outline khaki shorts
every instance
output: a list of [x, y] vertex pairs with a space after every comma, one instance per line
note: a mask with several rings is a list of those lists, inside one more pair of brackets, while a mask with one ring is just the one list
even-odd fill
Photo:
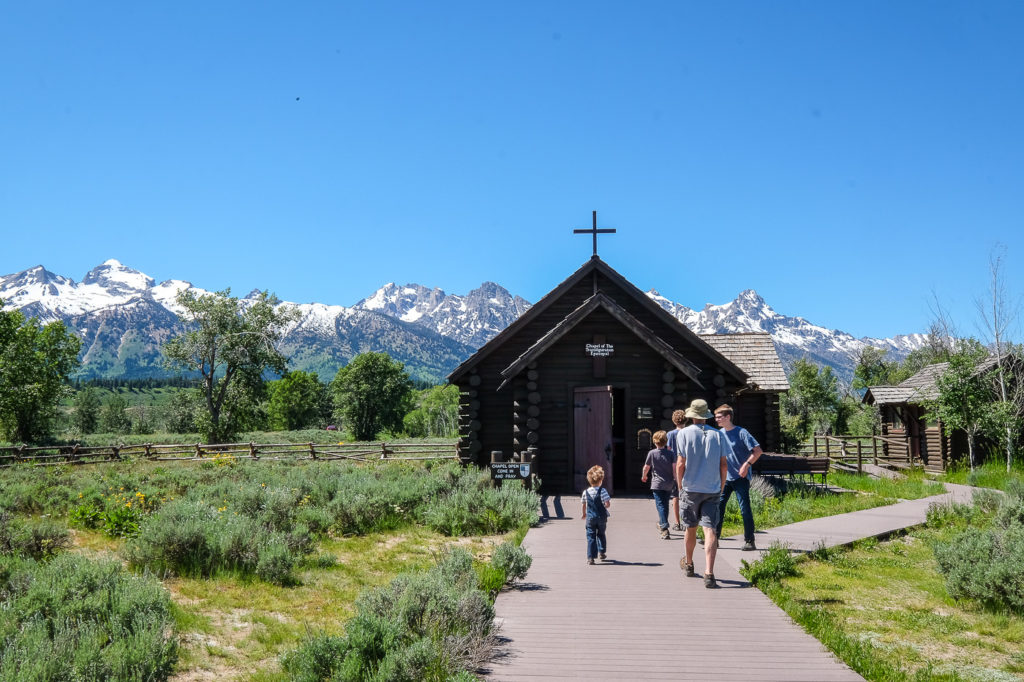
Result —
[[722, 493], [699, 493], [682, 491], [679, 496], [681, 517], [684, 526], [689, 528], [699, 526], [713, 529], [717, 527], [719, 515], [719, 503]]

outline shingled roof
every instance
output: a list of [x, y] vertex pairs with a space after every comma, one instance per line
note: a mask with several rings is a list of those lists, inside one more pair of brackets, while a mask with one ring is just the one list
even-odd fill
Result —
[[790, 388], [789, 384], [770, 334], [766, 333], [737, 333], [733, 334], [700, 334], [700, 339], [731, 360], [748, 375], [749, 381], [760, 391], [784, 391]]
[[[868, 397], [877, 405], [910, 403], [915, 404], [934, 399], [938, 396], [937, 381], [948, 368], [948, 362], [933, 363], [925, 367], [912, 376], [896, 386], [869, 386], [864, 397], [864, 402], [869, 402]], [[996, 357], [989, 357], [978, 364], [976, 372], [986, 372], [996, 364]]]
[[890, 404], [901, 404], [907, 402], [908, 398], [914, 393], [913, 389], [890, 386], [872, 386], [867, 388], [863, 401], [869, 404], [885, 405]]

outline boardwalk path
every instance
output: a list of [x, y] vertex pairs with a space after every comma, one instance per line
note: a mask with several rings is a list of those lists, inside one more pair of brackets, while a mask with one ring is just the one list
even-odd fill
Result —
[[[738, 574], [741, 559], [756, 560], [758, 552], [739, 552], [740, 538], [724, 538], [714, 570], [721, 589], [706, 589], [701, 578], [685, 578], [678, 564], [684, 548], [680, 533], [667, 542], [657, 537], [655, 504], [649, 499], [615, 498], [608, 527], [608, 562], [586, 565], [584, 531], [578, 498], [545, 499], [549, 520], [528, 533], [523, 545], [534, 558], [526, 586], [500, 594], [495, 605], [504, 643], [500, 657], [490, 665], [488, 679], [509, 681], [576, 679], [603, 680], [858, 680], [862, 679]], [[858, 538], [881, 535], [923, 522], [929, 504], [950, 496], [943, 496], [798, 523], [758, 534], [758, 547], [767, 548], [775, 539], [804, 550], [849, 543]], [[695, 561], [698, 576], [704, 575], [703, 549], [698, 544]], [[968, 501], [969, 488], [952, 486], [952, 496]], [[557, 518], [563, 504], [566, 517]]]

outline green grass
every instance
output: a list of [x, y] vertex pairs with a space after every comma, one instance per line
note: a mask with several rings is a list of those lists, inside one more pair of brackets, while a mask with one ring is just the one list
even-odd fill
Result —
[[1024, 484], [1024, 462], [1015, 461], [1009, 474], [1006, 470], [1005, 461], [988, 461], [977, 467], [972, 473], [962, 464], [945, 472], [939, 479], [946, 482], [996, 489], [1006, 491], [1013, 482], [1017, 484]]
[[958, 602], [950, 598], [932, 552], [933, 543], [948, 539], [958, 529], [942, 526], [935, 528], [921, 528], [891, 540], [858, 543], [850, 549], [832, 549], [811, 554], [797, 563], [798, 576], [769, 581], [761, 588], [798, 623], [868, 680], [1018, 680], [1024, 642], [1024, 617], [990, 610], [970, 602]]
[[910, 500], [942, 494], [946, 491], [942, 485], [927, 477], [922, 469], [914, 469], [906, 472], [903, 478], [898, 479], [880, 478], [874, 478], [860, 474], [841, 472], [833, 472], [828, 475], [829, 485], [872, 494], [888, 498]]
[[[754, 514], [755, 528], [765, 529], [812, 519], [893, 504], [900, 499], [914, 499], [941, 494], [944, 490], [941, 485], [926, 479], [922, 473], [916, 472], [904, 479], [874, 479], [866, 475], [835, 473], [829, 474], [828, 485], [855, 491], [855, 493], [837, 493], [824, 490], [819, 487], [796, 484], [790, 487], [788, 491], [777, 497], [763, 497], [754, 490], [751, 491], [751, 501]], [[722, 536], [728, 536], [743, 533], [743, 528], [737, 500], [733, 494], [726, 509]]]

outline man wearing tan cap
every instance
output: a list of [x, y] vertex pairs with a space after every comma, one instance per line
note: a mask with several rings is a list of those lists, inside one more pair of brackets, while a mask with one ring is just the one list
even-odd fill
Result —
[[704, 582], [706, 588], [718, 587], [714, 575], [714, 564], [718, 546], [716, 530], [718, 525], [719, 503], [727, 475], [727, 458], [731, 452], [729, 441], [721, 431], [706, 424], [713, 416], [704, 399], [693, 400], [684, 415], [693, 422], [677, 433], [675, 478], [679, 489], [680, 506], [685, 528], [685, 554], [681, 566], [689, 578], [695, 576], [693, 554], [696, 544], [696, 530], [698, 525], [704, 529], [706, 567]]

